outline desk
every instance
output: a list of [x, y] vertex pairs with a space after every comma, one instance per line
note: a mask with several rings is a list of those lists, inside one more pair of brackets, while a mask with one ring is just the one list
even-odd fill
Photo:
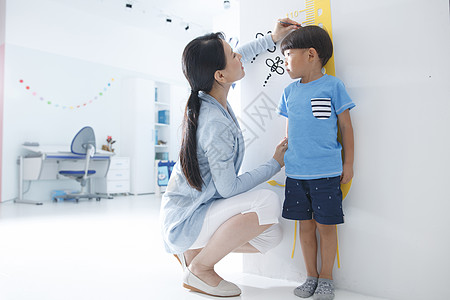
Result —
[[[27, 203], [40, 205], [43, 203], [23, 199], [23, 184], [25, 180], [29, 181], [40, 180], [51, 180], [68, 179], [58, 173], [61, 170], [83, 170], [85, 166], [85, 156], [77, 155], [69, 151], [70, 146], [57, 146], [24, 146], [28, 153], [24, 156], [19, 156], [19, 194], [18, 199], [14, 202], [23, 203]], [[100, 150], [94, 154], [89, 163], [89, 169], [97, 172], [89, 177], [105, 177], [108, 172], [110, 164], [110, 158], [114, 153]]]

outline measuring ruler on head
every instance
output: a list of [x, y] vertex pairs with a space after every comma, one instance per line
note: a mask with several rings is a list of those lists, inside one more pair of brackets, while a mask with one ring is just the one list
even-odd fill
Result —
[[[300, 9], [286, 13], [286, 17], [296, 21], [303, 26], [316, 25], [326, 30], [333, 41], [332, 33], [331, 12], [330, 4], [330, 0], [304, 0], [303, 5]], [[335, 76], [334, 53], [333, 55], [324, 67], [324, 73]]]

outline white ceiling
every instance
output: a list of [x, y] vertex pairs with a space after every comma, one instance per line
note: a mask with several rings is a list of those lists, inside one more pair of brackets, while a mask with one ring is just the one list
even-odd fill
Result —
[[223, 0], [152, 0], [135, 0], [147, 4], [153, 4], [157, 7], [163, 11], [173, 15], [181, 17], [191, 21], [191, 22], [211, 27], [208, 29], [212, 29], [212, 21], [214, 17], [220, 15], [225, 11], [223, 3]]
[[[119, 22], [124, 22], [131, 26], [144, 27], [149, 27], [158, 26], [162, 23], [167, 25], [166, 18], [172, 19], [171, 26], [183, 26], [183, 29], [188, 23], [191, 29], [203, 31], [211, 31], [213, 28], [213, 22], [214, 18], [224, 13], [224, 0], [75, 0], [52, 0], [52, 1], [82, 10], [103, 17], [112, 18]], [[238, 5], [238, 0], [229, 0], [231, 5]], [[126, 4], [131, 4], [132, 8], [127, 8]]]

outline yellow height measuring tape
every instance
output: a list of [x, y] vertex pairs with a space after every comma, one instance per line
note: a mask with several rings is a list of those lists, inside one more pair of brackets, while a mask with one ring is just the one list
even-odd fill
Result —
[[[292, 19], [302, 24], [302, 26], [313, 25], [317, 25], [325, 29], [333, 41], [332, 31], [330, 0], [305, 0], [305, 6], [303, 9], [294, 11], [287, 13], [287, 17]], [[330, 75], [335, 76], [335, 71], [334, 54], [324, 67], [325, 73]], [[344, 199], [350, 190], [352, 180], [346, 184], [341, 184], [342, 195], [342, 199]], [[297, 231], [297, 221], [295, 221], [294, 239], [294, 243], [291, 257], [293, 258], [295, 250]], [[340, 268], [339, 243], [337, 244], [337, 258], [338, 268]], [[270, 181], [269, 184], [283, 186], [274, 181]], [[340, 132], [338, 132], [338, 140], [342, 143]], [[336, 234], [338, 233], [336, 225]]]

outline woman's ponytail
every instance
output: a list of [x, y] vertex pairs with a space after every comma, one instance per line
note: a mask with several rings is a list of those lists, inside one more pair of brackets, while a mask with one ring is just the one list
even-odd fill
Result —
[[180, 154], [180, 162], [182, 171], [186, 178], [190, 186], [191, 186], [197, 190], [201, 191], [201, 187], [203, 183], [198, 162], [197, 153], [197, 146], [196, 135], [198, 123], [198, 119], [200, 110], [200, 99], [198, 95], [198, 91], [191, 91], [191, 94], [186, 105], [183, 123], [183, 131]]
[[197, 132], [201, 103], [199, 96], [199, 90], [208, 94], [211, 90], [215, 81], [214, 75], [217, 70], [223, 70], [226, 66], [226, 61], [223, 43], [223, 35], [220, 33], [211, 33], [193, 40], [186, 46], [183, 53], [182, 64], [183, 72], [191, 87], [191, 94], [187, 102], [182, 126], [183, 130], [182, 135], [182, 140], [180, 152], [180, 161], [181, 169], [190, 186], [198, 191], [202, 190], [203, 181], [200, 170], [197, 153]]

